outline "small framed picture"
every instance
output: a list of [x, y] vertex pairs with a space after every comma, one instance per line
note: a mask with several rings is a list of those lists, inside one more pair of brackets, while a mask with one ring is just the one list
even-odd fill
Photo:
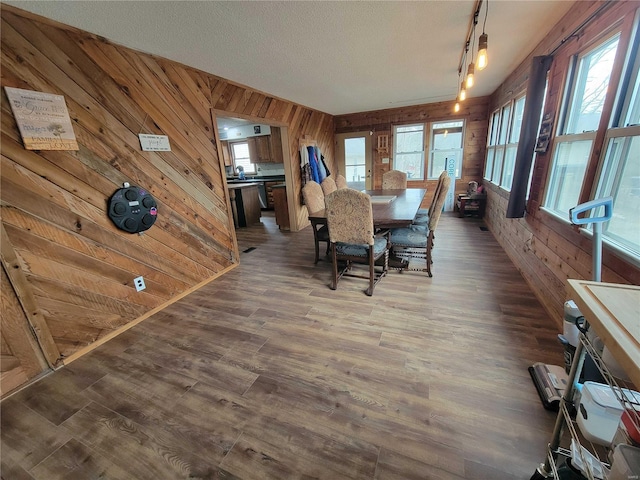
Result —
[[548, 113], [543, 117], [535, 149], [536, 153], [546, 153], [550, 142], [551, 133], [553, 125], [553, 118], [552, 114]]
[[254, 126], [254, 134], [260, 134], [261, 132], [261, 127], [259, 125], [255, 125], [257, 126]]

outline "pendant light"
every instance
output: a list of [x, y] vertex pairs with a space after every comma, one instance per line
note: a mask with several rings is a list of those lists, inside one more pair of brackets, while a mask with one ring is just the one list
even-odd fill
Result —
[[488, 62], [487, 50], [488, 40], [488, 35], [484, 32], [479, 38], [479, 48], [477, 62], [477, 66], [478, 70], [483, 70], [487, 66]]
[[474, 80], [475, 66], [473, 62], [473, 61], [469, 64], [466, 79], [466, 88], [468, 89], [474, 86]]
[[479, 36], [478, 50], [477, 67], [479, 71], [483, 70], [487, 66], [488, 62], [487, 50], [488, 42], [488, 36], [485, 32], [486, 22], [488, 14], [488, 0], [484, 0], [486, 1], [485, 18], [483, 24], [483, 31], [480, 37]]

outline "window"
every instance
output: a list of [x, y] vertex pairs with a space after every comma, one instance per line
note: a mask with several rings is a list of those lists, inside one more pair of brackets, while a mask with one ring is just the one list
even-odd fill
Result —
[[398, 126], [394, 127], [394, 169], [406, 172], [409, 180], [423, 180], [425, 171], [424, 164], [424, 124], [418, 124], [414, 125]]
[[493, 170], [491, 181], [496, 184], [500, 184], [502, 173], [502, 166], [504, 157], [505, 147], [507, 142], [511, 109], [511, 103], [502, 108], [500, 119], [500, 124], [498, 140], [498, 146], [496, 147]]
[[453, 159], [455, 162], [455, 178], [461, 178], [462, 162], [463, 122], [464, 121], [457, 121], [453, 122], [443, 122], [433, 123], [431, 127], [431, 133], [429, 170], [428, 179], [437, 179], [443, 170], [447, 170], [447, 165], [448, 161]]
[[231, 144], [232, 148], [232, 152], [234, 165], [235, 168], [242, 167], [244, 170], [245, 174], [250, 173], [256, 173], [255, 164], [251, 160], [249, 147], [248, 142], [239, 142]]
[[492, 115], [491, 120], [489, 137], [488, 138], [488, 144], [487, 161], [486, 159], [484, 178], [490, 181], [492, 177], [493, 173], [493, 169], [495, 154], [495, 147], [498, 143], [498, 133], [499, 129], [500, 119], [499, 111], [495, 111]]
[[560, 126], [555, 142], [550, 176], [545, 198], [544, 206], [552, 213], [567, 220], [569, 209], [577, 205], [596, 134], [602, 113], [620, 35], [618, 33], [574, 59], [572, 71], [566, 92]]
[[[448, 160], [454, 159], [456, 164], [455, 171], [456, 179], [461, 177], [463, 153], [463, 133], [464, 121], [435, 122], [424, 124], [403, 125], [394, 127], [394, 169], [406, 172], [408, 180], [415, 180], [436, 179], [445, 168]], [[427, 143], [426, 132], [428, 128], [430, 132]], [[424, 158], [428, 157], [428, 163]], [[428, 151], [428, 155], [424, 154]]]
[[516, 156], [526, 96], [521, 96], [492, 114], [484, 178], [507, 190], [511, 189]]
[[508, 142], [505, 149], [505, 154], [503, 166], [503, 172], [500, 185], [506, 190], [510, 192], [512, 184], [519, 139], [525, 103], [525, 97], [523, 96], [515, 100]]
[[637, 157], [640, 150], [640, 80], [639, 69], [640, 59], [637, 54], [640, 42], [637, 34], [630, 50], [630, 60], [624, 71], [620, 90], [617, 94], [617, 106], [614, 110], [610, 127], [606, 132], [605, 145], [595, 198], [613, 197], [613, 218], [603, 225], [604, 240], [630, 255], [636, 258], [640, 257], [640, 162]]

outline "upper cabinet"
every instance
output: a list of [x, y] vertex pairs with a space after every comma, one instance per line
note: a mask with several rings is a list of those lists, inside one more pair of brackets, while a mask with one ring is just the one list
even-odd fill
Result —
[[271, 127], [270, 143], [271, 159], [271, 163], [283, 163], [283, 161], [281, 131], [281, 127]]
[[229, 146], [229, 142], [225, 140], [221, 140], [221, 144], [223, 160], [225, 166], [233, 166], [233, 164], [230, 152]]
[[250, 137], [243, 139], [229, 141], [221, 139], [222, 153], [225, 165], [229, 166], [233, 165], [232, 149], [234, 144], [241, 143], [246, 143], [248, 147], [251, 162], [256, 164], [273, 163], [283, 163], [282, 146], [280, 127], [271, 127], [271, 135], [266, 135]]
[[270, 140], [271, 136], [258, 136], [254, 137], [255, 143], [255, 157], [252, 157], [254, 163], [272, 163], [271, 150], [271, 142]]

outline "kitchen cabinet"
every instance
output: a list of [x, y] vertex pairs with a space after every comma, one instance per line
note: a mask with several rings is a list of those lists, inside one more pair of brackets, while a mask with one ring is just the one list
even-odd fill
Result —
[[283, 163], [282, 146], [281, 131], [280, 127], [271, 127], [271, 134], [269, 138], [270, 140], [271, 163]]
[[254, 138], [255, 144], [255, 157], [251, 158], [254, 163], [272, 163], [271, 154], [271, 145], [270, 136], [259, 136]]
[[290, 230], [290, 223], [286, 190], [286, 186], [283, 182], [272, 186], [272, 192], [274, 204], [275, 216], [276, 222], [280, 230]]
[[281, 181], [276, 181], [268, 182], [269, 181], [265, 182], [264, 181], [267, 198], [267, 208], [270, 209], [274, 209], [274, 200], [273, 187], [282, 183]]
[[220, 141], [221, 145], [223, 161], [225, 166], [233, 166], [233, 162], [231, 156], [229, 146], [229, 142], [227, 141]]

